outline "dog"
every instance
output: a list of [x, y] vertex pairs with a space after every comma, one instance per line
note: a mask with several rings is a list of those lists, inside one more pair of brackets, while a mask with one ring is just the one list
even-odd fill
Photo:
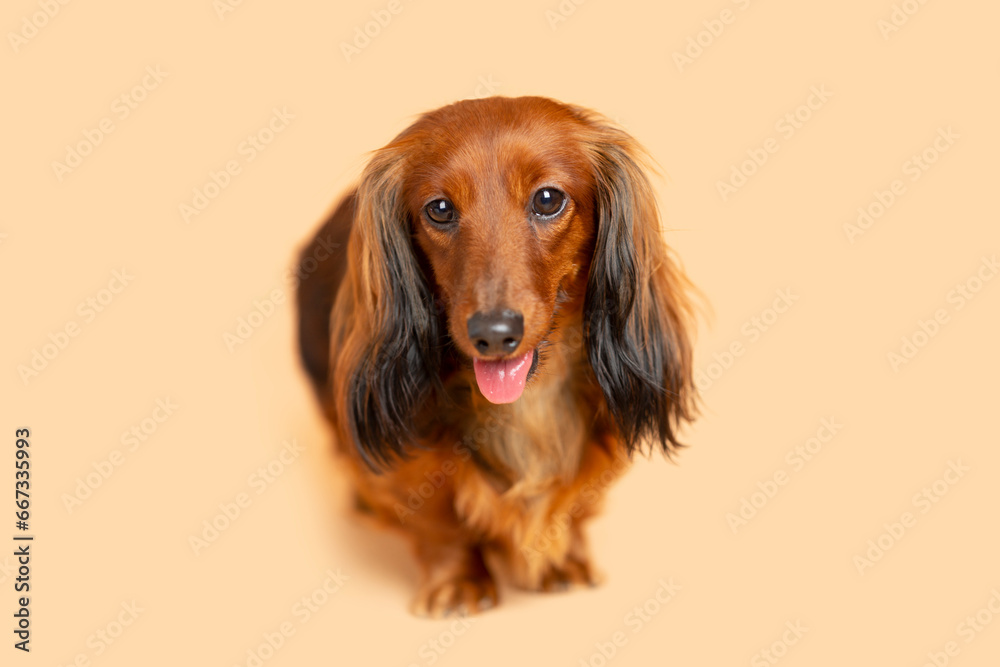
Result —
[[645, 152], [631, 136], [593, 111], [541, 97], [495, 97], [458, 102], [424, 114], [371, 157], [356, 188], [347, 194], [300, 255], [316, 268], [298, 286], [299, 345], [303, 363], [352, 479], [357, 508], [410, 537], [423, 575], [411, 611], [426, 616], [481, 612], [499, 602], [493, 571], [523, 589], [548, 591], [599, 583], [581, 526], [598, 511], [607, 486], [627, 468], [633, 452], [660, 449], [669, 456], [681, 446], [675, 433], [697, 415], [697, 396], [692, 380], [693, 288], [663, 237]]

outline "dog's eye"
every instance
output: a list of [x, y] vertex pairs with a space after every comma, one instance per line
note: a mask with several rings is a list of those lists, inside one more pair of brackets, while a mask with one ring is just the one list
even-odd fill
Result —
[[533, 198], [532, 205], [532, 210], [534, 214], [544, 219], [552, 218], [559, 214], [565, 206], [567, 199], [565, 195], [560, 191], [553, 188], [543, 188], [536, 192]]
[[457, 212], [451, 202], [446, 199], [439, 199], [433, 201], [425, 207], [426, 215], [434, 222], [440, 224], [449, 224], [457, 221]]

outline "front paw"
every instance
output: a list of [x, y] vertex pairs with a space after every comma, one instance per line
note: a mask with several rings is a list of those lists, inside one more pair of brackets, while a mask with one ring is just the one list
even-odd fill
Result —
[[547, 592], [565, 591], [575, 587], [595, 587], [603, 583], [603, 577], [587, 560], [569, 557], [561, 567], [549, 566], [543, 574], [540, 584], [540, 590]]
[[442, 618], [453, 614], [462, 615], [470, 615], [484, 611], [496, 605], [498, 601], [496, 585], [489, 573], [459, 575], [442, 581], [424, 584], [419, 590], [411, 608], [412, 612], [419, 617]]

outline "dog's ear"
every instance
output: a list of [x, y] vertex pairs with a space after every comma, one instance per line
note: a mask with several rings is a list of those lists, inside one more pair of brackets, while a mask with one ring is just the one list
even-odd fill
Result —
[[665, 245], [654, 195], [642, 164], [643, 151], [627, 133], [588, 117], [591, 133], [586, 143], [593, 166], [597, 236], [588, 280], [585, 307], [585, 338], [589, 360], [628, 454], [649, 439], [669, 454], [680, 445], [675, 435], [678, 425], [695, 417], [696, 407], [691, 348], [692, 305], [689, 296], [690, 285]]
[[408, 446], [416, 445], [415, 416], [440, 382], [440, 328], [432, 293], [414, 254], [410, 222], [402, 194], [407, 148], [401, 137], [375, 154], [364, 171], [355, 199], [356, 212], [351, 233], [348, 272], [350, 287], [339, 295], [331, 316], [332, 344], [343, 348], [331, 350], [331, 357], [337, 359], [331, 375], [339, 421], [369, 467], [377, 471], [391, 464], [398, 457], [405, 457]]

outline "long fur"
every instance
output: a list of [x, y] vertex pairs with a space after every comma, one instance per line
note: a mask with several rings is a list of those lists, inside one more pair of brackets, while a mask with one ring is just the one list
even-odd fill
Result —
[[[492, 98], [458, 103], [425, 115], [371, 157], [357, 188], [344, 199], [302, 254], [304, 262], [324, 235], [344, 239], [346, 250], [299, 284], [299, 339], [303, 361], [354, 481], [360, 507], [411, 536], [424, 576], [413, 610], [434, 615], [457, 609], [475, 611], [498, 599], [487, 556], [524, 588], [548, 590], [566, 584], [595, 582], [580, 524], [597, 512], [607, 484], [623, 471], [631, 454], [648, 443], [669, 454], [678, 447], [677, 429], [697, 413], [692, 373], [690, 285], [665, 244], [642, 148], [627, 134], [591, 111], [541, 98]], [[538, 367], [522, 397], [511, 405], [490, 405], [477, 392], [463, 327], [475, 294], [502, 292], [535, 315]], [[562, 175], [573, 203], [572, 218], [555, 237], [518, 223], [525, 195], [517, 188], [539, 169]], [[450, 183], [468, 212], [459, 234], [437, 234], [421, 221], [420, 196], [432, 183]], [[475, 226], [507, 224], [502, 234]], [[495, 272], [485, 271], [490, 262], [504, 263]], [[470, 291], [482, 282], [489, 290]]]
[[344, 402], [343, 420], [368, 465], [377, 470], [405, 454], [417, 441], [413, 419], [439, 382], [441, 340], [437, 313], [433, 306], [434, 298], [417, 263], [410, 240], [409, 223], [401, 204], [401, 162], [398, 144], [392, 144], [375, 155], [365, 172], [357, 192], [358, 213], [351, 239], [350, 272], [361, 278], [356, 298], [361, 305], [343, 353], [336, 359], [335, 372], [345, 378], [346, 395], [336, 397]]
[[591, 365], [620, 431], [621, 439], [630, 455], [638, 445], [651, 437], [667, 453], [679, 446], [675, 433], [677, 425], [695, 416], [694, 396], [690, 380], [692, 351], [687, 331], [692, 314], [686, 294], [686, 280], [679, 274], [662, 241], [662, 229], [651, 187], [641, 165], [642, 151], [630, 137], [620, 130], [593, 122], [595, 135], [590, 144], [596, 182], [598, 236], [586, 295], [586, 338]]

